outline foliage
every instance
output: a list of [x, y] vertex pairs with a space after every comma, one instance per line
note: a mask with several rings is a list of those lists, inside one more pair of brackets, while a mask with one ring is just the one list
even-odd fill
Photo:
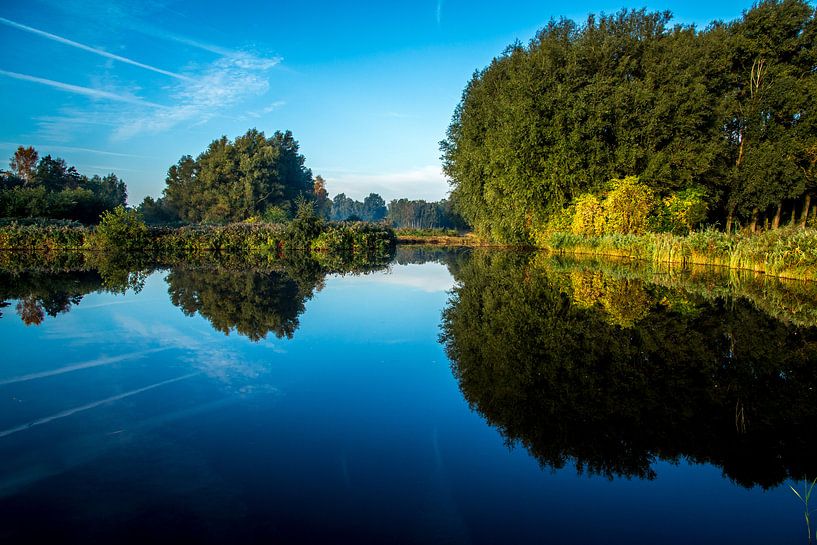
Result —
[[289, 243], [292, 247], [300, 249], [308, 249], [312, 243], [323, 231], [323, 220], [315, 212], [313, 203], [305, 200], [300, 200], [297, 204], [297, 211], [295, 217], [288, 225]]
[[64, 160], [47, 155], [38, 160], [39, 154], [34, 148], [24, 148], [20, 146], [11, 161], [11, 166], [15, 174], [0, 177], [0, 218], [39, 218], [72, 220], [88, 224], [97, 223], [101, 214], [125, 203], [127, 198], [126, 184], [113, 174], [102, 177], [96, 175], [89, 178], [78, 173], [76, 168], [67, 165]]
[[148, 228], [144, 222], [142, 216], [135, 210], [127, 209], [123, 206], [118, 206], [112, 211], [103, 213], [99, 224], [94, 232], [92, 246], [108, 251], [128, 252], [143, 251], [149, 247], [150, 240]]
[[31, 146], [27, 147], [19, 146], [15, 152], [9, 163], [13, 173], [20, 178], [26, 183], [30, 181], [33, 175], [34, 168], [37, 164], [39, 157], [38, 152]]
[[579, 235], [596, 236], [603, 234], [605, 230], [605, 215], [604, 210], [600, 201], [597, 197], [591, 194], [585, 194], [576, 199], [571, 226], [571, 231], [575, 234]]
[[318, 216], [325, 220], [331, 220], [332, 202], [329, 198], [325, 180], [319, 175], [315, 177], [313, 187], [313, 193], [315, 200], [315, 209]]
[[195, 160], [187, 154], [168, 170], [163, 198], [166, 209], [175, 211], [180, 219], [189, 222], [210, 222], [223, 223], [239, 221], [258, 215], [263, 216], [268, 208], [275, 207], [288, 211], [294, 209], [295, 201], [299, 196], [312, 198], [313, 190], [312, 172], [305, 165], [305, 159], [299, 152], [299, 146], [291, 132], [276, 131], [269, 139], [262, 132], [253, 129], [231, 141], [225, 136], [213, 141]]
[[662, 200], [659, 206], [652, 226], [655, 231], [684, 235], [689, 233], [706, 220], [708, 211], [707, 194], [702, 187], [691, 187], [670, 195]]
[[[809, 153], [817, 141], [817, 78], [815, 52], [817, 21], [814, 8], [805, 0], [762, 0], [735, 22], [711, 24], [703, 29], [672, 23], [670, 14], [627, 9], [611, 15], [589, 16], [582, 24], [566, 19], [552, 20], [527, 44], [514, 44], [473, 76], [466, 85], [440, 149], [455, 208], [478, 233], [503, 243], [524, 243], [546, 231], [551, 218], [585, 192], [601, 196], [608, 180], [630, 173], [638, 177], [661, 200], [689, 189], [704, 188], [709, 204], [706, 221], [723, 227], [735, 220], [747, 225], [754, 218], [770, 218], [780, 205], [790, 210], [815, 191], [815, 169]], [[697, 223], [688, 217], [680, 221], [689, 228]]]
[[605, 221], [605, 232], [609, 233], [632, 234], [642, 234], [647, 230], [648, 224], [647, 220], [655, 205], [655, 200], [652, 190], [639, 182], [637, 177], [629, 176], [622, 179], [613, 179], [610, 183], [610, 190], [603, 202]]

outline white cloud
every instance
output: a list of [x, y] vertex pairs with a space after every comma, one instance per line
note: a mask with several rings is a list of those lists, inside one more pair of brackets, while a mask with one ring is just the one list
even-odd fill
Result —
[[374, 283], [392, 285], [418, 290], [429, 293], [448, 292], [455, 286], [455, 281], [445, 266], [438, 263], [427, 263], [422, 265], [414, 264], [395, 266], [389, 271], [367, 276], [365, 280]]
[[317, 174], [321, 174], [327, 181], [327, 188], [333, 196], [343, 192], [349, 197], [359, 200], [363, 199], [370, 193], [377, 193], [387, 201], [398, 198], [421, 199], [435, 201], [446, 197], [448, 190], [448, 184], [440, 167], [435, 165], [431, 165], [401, 172], [383, 173], [355, 173], [341, 170], [327, 169], [314, 169]]

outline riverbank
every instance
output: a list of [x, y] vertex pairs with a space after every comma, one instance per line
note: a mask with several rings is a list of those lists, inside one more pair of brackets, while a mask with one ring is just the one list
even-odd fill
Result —
[[817, 229], [802, 229], [795, 226], [751, 234], [747, 233], [729, 234], [713, 230], [694, 232], [686, 236], [657, 233], [634, 235], [609, 234], [596, 237], [590, 237], [559, 232], [540, 237], [537, 243], [543, 249], [551, 253], [561, 255], [586, 255], [634, 259], [662, 263], [688, 265], [711, 265], [740, 270], [748, 270], [782, 278], [817, 281]]
[[390, 254], [396, 243], [396, 237], [390, 228], [375, 224], [363, 223], [327, 223], [311, 219], [304, 221], [295, 220], [285, 224], [251, 223], [238, 223], [223, 225], [196, 225], [172, 228], [147, 226], [123, 217], [107, 224], [103, 222], [98, 227], [12, 224], [0, 227], [0, 250], [37, 252], [82, 251], [96, 251], [106, 253], [143, 253], [159, 258], [180, 258], [205, 253], [249, 255], [280, 255], [287, 252], [308, 250], [327, 255], [359, 255], [372, 256]]

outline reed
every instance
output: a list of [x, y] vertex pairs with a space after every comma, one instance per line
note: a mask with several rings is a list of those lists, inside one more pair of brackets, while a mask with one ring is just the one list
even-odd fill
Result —
[[753, 271], [779, 277], [806, 280], [817, 280], [817, 230], [789, 227], [752, 234], [746, 233], [728, 234], [712, 229], [695, 232], [682, 236], [665, 233], [650, 233], [639, 235], [608, 234], [592, 237], [560, 232], [550, 234], [539, 241], [546, 250], [558, 254], [580, 254], [617, 257], [650, 261], [657, 263], [674, 263], [686, 265], [712, 265]]

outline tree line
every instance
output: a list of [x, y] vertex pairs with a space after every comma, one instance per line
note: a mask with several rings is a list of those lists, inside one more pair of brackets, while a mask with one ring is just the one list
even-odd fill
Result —
[[80, 174], [74, 166], [69, 166], [63, 159], [47, 155], [41, 158], [36, 148], [19, 146], [10, 160], [11, 171], [0, 171], [0, 218], [36, 218], [72, 220], [88, 224], [98, 222], [101, 214], [125, 203], [127, 198], [126, 184], [114, 174], [101, 177], [97, 175], [90, 177]]
[[812, 207], [811, 196], [817, 185], [817, 23], [814, 8], [805, 0], [763, 0], [732, 22], [713, 22], [704, 29], [671, 23], [671, 13], [624, 10], [612, 15], [589, 16], [583, 24], [565, 19], [551, 21], [526, 45], [515, 43], [469, 80], [441, 146], [444, 169], [451, 182], [454, 206], [477, 231], [502, 241], [527, 242], [585, 194], [604, 199], [611, 181], [633, 177], [655, 197], [655, 206], [694, 196], [707, 207], [701, 221], [731, 231], [738, 225], [776, 227], [784, 221], [804, 223]]
[[[421, 200], [397, 199], [387, 205], [379, 194], [371, 193], [360, 202], [341, 193], [330, 199], [324, 179], [310, 170], [291, 131], [276, 131], [270, 138], [254, 128], [232, 140], [224, 136], [215, 140], [198, 156], [184, 155], [168, 169], [162, 194], [159, 198], [147, 197], [136, 207], [147, 224], [158, 225], [212, 223], [221, 224], [251, 220], [272, 223], [285, 223], [296, 217], [299, 203], [308, 203], [321, 219], [336, 221], [386, 222], [398, 227], [429, 228], [457, 228], [465, 226], [448, 201], [428, 202]], [[126, 204], [127, 190], [125, 183], [113, 174], [88, 178], [61, 159], [48, 155], [42, 158], [34, 148], [20, 146], [10, 161], [11, 170], [2, 172], [0, 178], [0, 218], [35, 218], [75, 220], [87, 224], [97, 224], [102, 214]]]

